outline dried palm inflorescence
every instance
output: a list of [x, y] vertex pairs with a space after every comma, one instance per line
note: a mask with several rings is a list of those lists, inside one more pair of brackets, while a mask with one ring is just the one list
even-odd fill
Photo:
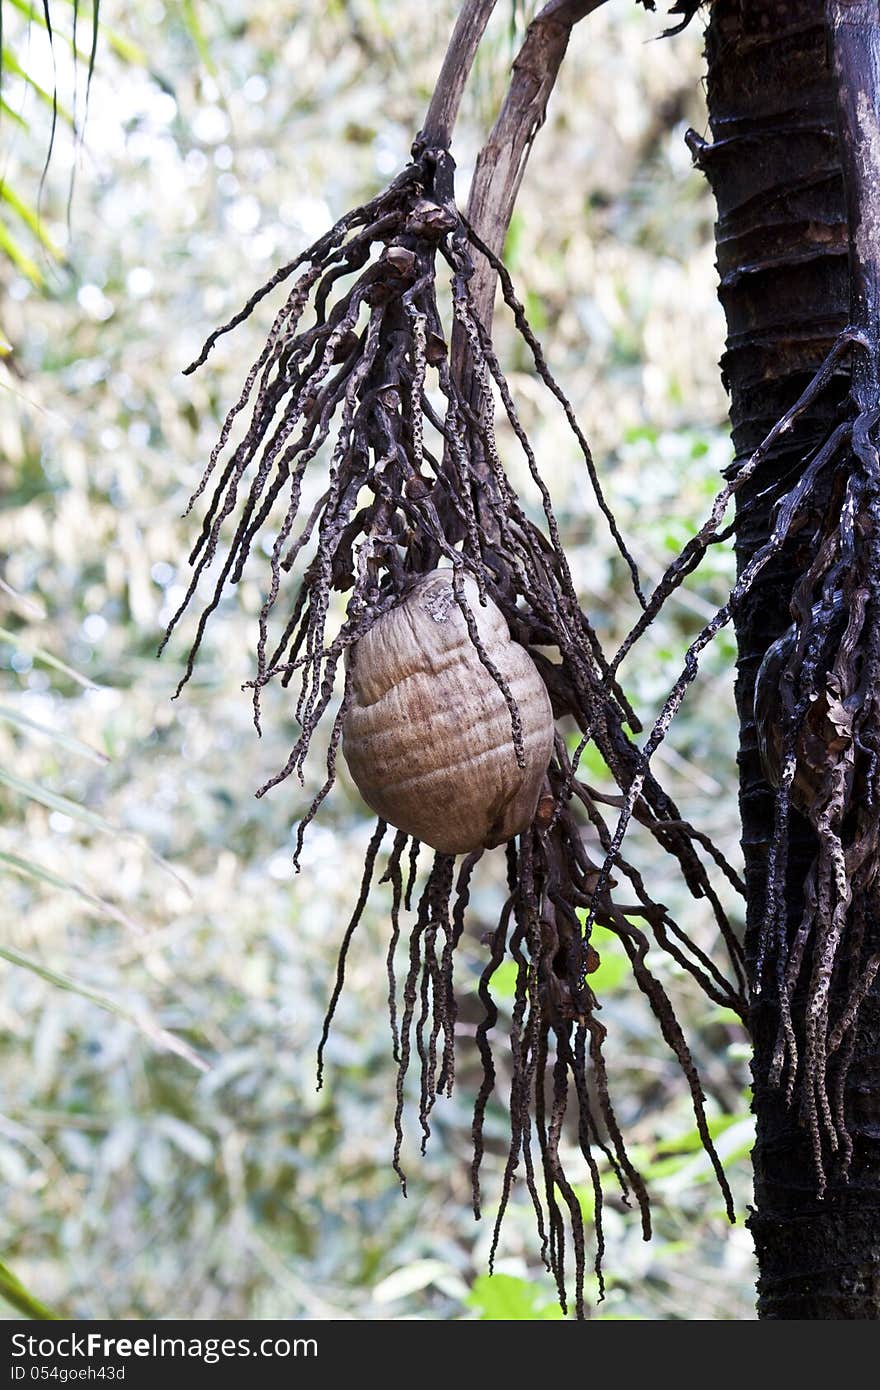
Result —
[[[490, 339], [475, 312], [470, 288], [474, 247], [489, 257], [538, 374], [567, 415], [604, 514], [609, 517], [586, 440], [548, 367], [506, 273], [454, 205], [452, 160], [442, 148], [416, 148], [412, 164], [378, 197], [344, 217], [326, 236], [275, 275], [207, 344], [194, 367], [202, 365], [218, 336], [242, 321], [271, 289], [297, 276], [222, 431], [195, 497], [213, 485], [179, 619], [211, 564], [220, 566], [212, 597], [202, 611], [183, 680], [189, 679], [208, 618], [271, 523], [269, 581], [260, 617], [253, 699], [258, 728], [261, 692], [270, 680], [299, 681], [295, 712], [302, 730], [285, 765], [258, 794], [300, 771], [320, 721], [330, 724], [326, 780], [299, 825], [296, 846], [333, 785], [341, 741], [365, 798], [381, 816], [368, 851], [360, 896], [343, 940], [318, 1063], [344, 979], [347, 951], [376, 878], [391, 884], [391, 929], [387, 965], [397, 1079], [394, 1164], [400, 1176], [405, 1079], [415, 1050], [420, 1066], [420, 1121], [425, 1143], [436, 1098], [454, 1085], [456, 1008], [454, 956], [465, 926], [472, 875], [486, 847], [506, 840], [508, 889], [478, 988], [486, 1013], [475, 1034], [484, 1073], [474, 1110], [473, 1201], [479, 1215], [484, 1114], [494, 1087], [492, 975], [507, 954], [517, 966], [511, 1033], [510, 1136], [493, 1248], [516, 1173], [524, 1172], [545, 1255], [565, 1304], [565, 1225], [573, 1233], [575, 1307], [582, 1315], [586, 1254], [581, 1204], [559, 1157], [568, 1105], [596, 1195], [596, 1269], [600, 1274], [603, 1246], [599, 1154], [640, 1207], [646, 1236], [651, 1228], [646, 1190], [627, 1153], [609, 1092], [598, 1003], [588, 984], [596, 958], [588, 938], [594, 920], [617, 935], [690, 1089], [698, 1127], [730, 1209], [730, 1194], [709, 1137], [700, 1082], [667, 994], [646, 960], [651, 938], [717, 1002], [744, 1013], [741, 951], [701, 857], [706, 852], [738, 887], [738, 879], [712, 845], [689, 826], [644, 763], [628, 732], [639, 728], [575, 592], [548, 492]], [[622, 804], [587, 787], [550, 719], [550, 709], [595, 743], [625, 796], [640, 778], [630, 809], [677, 864], [692, 895], [710, 902], [729, 955], [732, 979], [693, 942], [623, 857], [606, 821], [606, 808]], [[526, 513], [504, 468], [495, 433], [496, 396], [543, 500], [543, 526]], [[446, 276], [453, 320], [467, 348], [467, 386], [452, 367], [436, 291], [441, 274]], [[304, 475], [309, 468], [325, 470], [324, 490], [309, 515], [299, 516]], [[398, 997], [396, 948], [415, 900], [402, 997]], [[416, 897], [420, 840], [436, 850]], [[348, 593], [344, 619], [334, 631], [332, 591]], [[423, 807], [407, 795], [406, 777], [422, 778]], [[604, 869], [587, 853], [586, 834], [608, 858]], [[639, 596], [637, 570], [610, 520]], [[611, 897], [611, 868], [630, 901]], [[240, 442], [230, 445], [234, 424], [249, 411]], [[283, 596], [280, 632], [270, 638], [270, 625]]]
[[[753, 701], [757, 747], [764, 775], [772, 787], [779, 789], [785, 780], [786, 728], [788, 716], [794, 706], [792, 687], [793, 660], [798, 650], [798, 625], [793, 625], [767, 649], [755, 678]], [[828, 701], [818, 691], [805, 710], [797, 739], [795, 768], [789, 792], [791, 804], [807, 816], [821, 794], [829, 747], [833, 746], [837, 738]], [[842, 596], [839, 592], [833, 597], [838, 620], [843, 619]], [[819, 625], [827, 616], [820, 607], [810, 617]], [[837, 621], [836, 635], [839, 640], [841, 623]], [[834, 629], [828, 628], [828, 637], [834, 636]]]
[[[854, 1152], [851, 1122], [844, 1099], [858, 1014], [880, 968], [877, 934], [880, 906], [880, 767], [878, 739], [880, 724], [880, 625], [877, 521], [880, 515], [877, 405], [865, 410], [854, 399], [851, 412], [819, 454], [823, 470], [813, 469], [813, 487], [821, 477], [832, 499], [814, 519], [813, 562], [796, 587], [791, 606], [794, 625], [768, 652], [756, 682], [756, 723], [763, 732], [765, 771], [776, 792], [776, 820], [768, 877], [768, 913], [756, 988], [761, 988], [766, 970], [775, 970], [782, 1016], [770, 1079], [784, 1085], [789, 1102], [798, 1097], [801, 1117], [810, 1131], [820, 1193], [825, 1188], [828, 1159], [837, 1156], [845, 1173]], [[803, 917], [792, 929], [785, 912], [786, 847], [792, 806], [809, 819], [818, 845], [805, 885]]]
[[[867, 1114], [849, 1074], [863, 1009], [873, 993], [880, 968], [880, 231], [875, 200], [880, 174], [880, 117], [876, 101], [876, 74], [880, 60], [880, 20], [875, 6], [826, 0], [825, 15], [837, 101], [839, 148], [848, 200], [850, 319], [804, 392], [719, 496], [708, 524], [672, 568], [661, 588], [670, 591], [716, 534], [724, 506], [824, 390], [846, 373], [849, 389], [830, 434], [805, 458], [795, 486], [778, 485], [772, 534], [744, 566], [729, 600], [690, 647], [681, 677], [644, 748], [648, 754], [658, 745], [696, 670], [698, 653], [744, 599], [762, 570], [792, 542], [810, 557], [790, 597], [791, 627], [767, 652], [755, 682], [755, 725], [765, 775], [776, 791], [774, 827], [768, 858], [766, 900], [751, 988], [754, 996], [779, 1011], [778, 1033], [768, 1077], [797, 1109], [812, 1146], [818, 1197], [824, 1194], [832, 1164], [843, 1179], [849, 1174], [857, 1135], [876, 1138], [876, 1117]], [[811, 823], [817, 848], [803, 884], [803, 913], [792, 921], [786, 903], [792, 807]], [[698, 162], [712, 150], [690, 133]], [[633, 791], [632, 787], [614, 839], [623, 834]]]
[[[756, 682], [757, 741], [768, 779], [777, 791], [759, 954], [750, 986], [755, 998], [764, 992], [773, 969], [779, 1010], [779, 1033], [769, 1080], [799, 1104], [801, 1120], [811, 1137], [819, 1196], [826, 1190], [828, 1159], [839, 1158], [844, 1174], [853, 1156], [852, 1117], [847, 1115], [845, 1093], [856, 1021], [880, 968], [880, 736], [880, 487], [878, 359], [876, 344], [855, 326], [844, 329], [806, 390], [719, 493], [707, 523], [672, 564], [609, 668], [613, 672], [667, 598], [721, 535], [721, 521], [729, 502], [853, 354], [853, 390], [832, 433], [804, 462], [799, 480], [787, 491], [780, 484], [773, 533], [744, 566], [729, 597], [691, 644], [680, 676], [642, 748], [642, 762], [628, 788], [610, 847], [618, 851], [642, 790], [644, 776], [698, 672], [698, 657], [750, 592], [758, 576], [794, 537], [814, 555], [791, 597], [792, 626], [768, 651]], [[787, 918], [788, 827], [793, 806], [808, 818], [817, 835], [817, 854], [806, 881], [803, 918], [793, 925]], [[603, 868], [600, 889], [612, 863], [609, 855]]]

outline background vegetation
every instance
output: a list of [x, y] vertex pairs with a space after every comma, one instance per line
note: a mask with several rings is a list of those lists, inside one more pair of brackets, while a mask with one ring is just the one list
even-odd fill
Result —
[[[493, 873], [483, 875], [461, 970], [461, 1048], [456, 1100], [441, 1102], [425, 1160], [410, 1125], [405, 1202], [390, 1167], [393, 1074], [384, 1004], [385, 921], [371, 918], [356, 944], [320, 1095], [314, 1089], [314, 1049], [370, 826], [346, 779], [308, 840], [302, 873], [293, 880], [291, 830], [320, 780], [255, 801], [252, 793], [283, 761], [296, 732], [282, 692], [267, 691], [263, 742], [256, 740], [246, 693], [262, 578], [256, 567], [210, 628], [193, 684], [172, 704], [184, 639], [155, 661], [161, 629], [179, 601], [194, 523], [179, 519], [228, 405], [265, 334], [271, 307], [224, 341], [196, 379], [179, 374], [205, 338], [271, 271], [401, 168], [424, 110], [457, 5], [403, 0], [207, 3], [105, 0], [84, 140], [80, 142], [92, 17], [80, 15], [73, 60], [73, 5], [54, 4], [55, 47], [25, 5], [4, 4], [2, 267], [0, 398], [0, 1128], [0, 1257], [41, 1302], [71, 1317], [558, 1318], [526, 1202], [512, 1206], [494, 1280], [485, 1277], [491, 1219], [473, 1223], [468, 1178], [481, 910], [492, 920]], [[687, 124], [703, 129], [699, 32], [655, 43], [663, 20], [617, 4], [579, 26], [520, 198], [506, 253], [531, 315], [592, 439], [608, 492], [647, 577], [655, 577], [692, 532], [730, 455], [718, 368], [724, 326], [715, 299], [710, 197], [683, 144]], [[617, 1203], [607, 1213], [609, 1295], [594, 1315], [617, 1318], [751, 1318], [752, 1250], [744, 1226], [727, 1227], [681, 1079], [614, 950], [606, 943], [598, 983], [619, 1107], [655, 1197], [656, 1240], [643, 1245], [636, 1219]], [[497, 334], [553, 491], [583, 601], [609, 642], [633, 617], [625, 577], [596, 518], [579, 461], [502, 320]], [[660, 764], [684, 811], [738, 861], [731, 638], [721, 635]], [[740, 1028], [660, 960], [701, 1071], [742, 1218], [749, 1194], [747, 1052]], [[673, 678], [687, 637], [726, 590], [732, 557], [719, 551], [671, 604], [625, 675], [638, 707], [650, 714]], [[480, 57], [456, 145], [461, 197], [529, 9], [501, 5]], [[673, 902], [646, 845], [632, 841], [655, 896]], [[711, 944], [712, 923], [690, 902], [682, 918]], [[53, 159], [39, 189], [51, 126], [53, 85], [58, 93]], [[486, 1198], [497, 1189], [501, 1158], [486, 1155]], [[500, 1137], [506, 1120], [499, 1100], [486, 1131]]]

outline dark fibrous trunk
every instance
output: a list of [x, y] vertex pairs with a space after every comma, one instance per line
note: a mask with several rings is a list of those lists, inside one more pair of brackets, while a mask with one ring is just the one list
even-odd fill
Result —
[[[877, 104], [877, 6], [839, 3], [826, 10], [821, 0], [715, 0], [707, 36], [709, 110], [713, 144], [694, 146], [716, 196], [720, 294], [729, 326], [724, 364], [737, 460], [746, 459], [806, 388], [833, 348], [850, 341], [852, 352], [838, 351], [823, 390], [815, 392], [737, 495], [737, 555], [740, 574], [780, 526], [774, 504], [802, 479], [807, 500], [770, 563], [734, 613], [739, 647], [737, 699], [741, 725], [741, 808], [748, 894], [747, 953], [754, 1043], [755, 1207], [751, 1220], [760, 1266], [759, 1313], [765, 1318], [866, 1319], [880, 1317], [880, 1008], [874, 959], [878, 950], [876, 762], [872, 681], [877, 624], [875, 541], [876, 311], [855, 279], [850, 308], [849, 235], [865, 214], [865, 149], [853, 151], [859, 120]], [[753, 706], [756, 674], [766, 650], [789, 628], [779, 662], [780, 773], [777, 793], [765, 779]], [[816, 711], [836, 680], [849, 724], [835, 744]], [[805, 729], [821, 746], [807, 767]], [[827, 444], [827, 464], [810, 467]]]

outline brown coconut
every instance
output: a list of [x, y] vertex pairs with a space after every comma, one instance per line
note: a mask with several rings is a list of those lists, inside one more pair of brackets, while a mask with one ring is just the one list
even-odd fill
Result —
[[451, 569], [441, 569], [422, 576], [397, 606], [383, 615], [350, 651], [352, 700], [343, 723], [343, 755], [365, 802], [382, 818], [440, 852], [452, 855], [501, 844], [526, 828], [533, 817], [553, 747], [554, 727], [549, 695], [536, 667], [524, 648], [513, 641], [501, 611], [490, 599], [481, 607], [476, 581], [466, 576], [463, 589], [486, 654], [508, 683], [521, 717], [525, 767], [518, 766], [507, 701], [474, 646], [453, 591]]

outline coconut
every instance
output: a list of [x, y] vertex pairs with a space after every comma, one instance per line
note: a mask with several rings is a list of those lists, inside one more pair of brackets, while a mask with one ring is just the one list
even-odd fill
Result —
[[462, 585], [485, 655], [504, 679], [517, 706], [522, 730], [523, 766], [517, 760], [510, 710], [505, 695], [478, 652], [454, 593], [451, 569], [439, 569], [419, 578], [399, 604], [380, 617], [348, 653], [352, 695], [343, 723], [343, 752], [354, 781], [367, 804], [386, 821], [442, 853], [453, 855], [502, 844], [525, 829], [533, 818], [553, 747], [554, 725], [548, 692], [529, 653], [512, 639], [502, 612], [490, 598], [481, 605], [476, 582], [468, 575]]

